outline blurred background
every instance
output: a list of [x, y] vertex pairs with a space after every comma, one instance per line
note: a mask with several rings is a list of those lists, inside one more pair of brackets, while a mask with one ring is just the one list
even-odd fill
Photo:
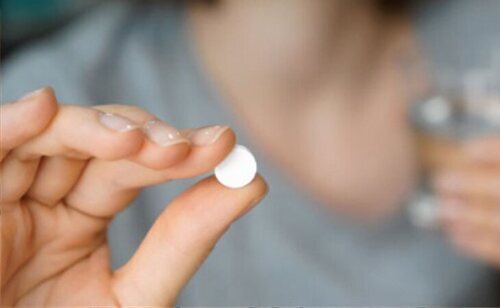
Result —
[[13, 51], [30, 41], [42, 39], [53, 32], [63, 27], [69, 22], [77, 17], [87, 10], [101, 3], [106, 2], [106, 0], [42, 0], [1, 0], [0, 5], [2, 34], [1, 49], [1, 54], [2, 60], [11, 55]]

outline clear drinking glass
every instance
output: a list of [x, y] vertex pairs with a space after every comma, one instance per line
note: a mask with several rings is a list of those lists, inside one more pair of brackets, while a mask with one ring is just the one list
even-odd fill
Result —
[[451, 167], [455, 164], [460, 164], [462, 159], [458, 150], [464, 140], [495, 133], [500, 133], [500, 49], [492, 51], [490, 65], [466, 70], [452, 70], [440, 71], [435, 77], [436, 85], [432, 95], [412, 104], [410, 118], [415, 129], [421, 166], [421, 182], [410, 203], [408, 209], [409, 217], [415, 226], [427, 228], [439, 228], [437, 200], [429, 184], [429, 176], [441, 168]]

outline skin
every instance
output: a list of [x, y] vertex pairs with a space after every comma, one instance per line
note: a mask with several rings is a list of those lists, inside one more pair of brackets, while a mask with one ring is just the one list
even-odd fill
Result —
[[[419, 74], [413, 72], [411, 77], [401, 69], [401, 58], [413, 57], [412, 40], [407, 23], [403, 18], [384, 18], [370, 5], [371, 1], [326, 1], [278, 0], [271, 3], [264, 1], [224, 1], [215, 7], [196, 6], [191, 10], [190, 29], [206, 69], [253, 139], [300, 186], [328, 207], [362, 219], [383, 218], [398, 210], [402, 200], [406, 198], [413, 185], [415, 170], [415, 161], [411, 130], [406, 120], [406, 106], [413, 89], [408, 89], [406, 81]], [[383, 144], [379, 136], [384, 136]]]
[[[117, 133], [96, 124], [96, 109], [59, 106], [52, 91], [46, 89], [28, 99], [1, 107], [1, 159], [2, 260], [1, 269], [2, 305], [17, 305], [172, 305], [178, 293], [232, 222], [250, 210], [265, 195], [266, 185], [260, 176], [244, 189], [229, 191], [210, 177], [196, 184], [173, 201], [160, 216], [131, 260], [117, 271], [111, 271], [105, 233], [110, 221], [120, 210], [124, 209], [143, 187], [180, 178], [195, 176], [212, 169], [229, 152], [236, 139], [229, 129], [210, 145], [196, 146], [189, 142], [166, 147], [158, 147], [138, 129]], [[396, 211], [413, 186], [417, 165], [412, 132], [406, 120], [406, 102], [423, 87], [420, 73], [401, 69], [401, 62], [414, 61], [414, 43], [405, 18], [382, 18], [364, 1], [277, 0], [270, 1], [229, 1], [212, 8], [192, 6], [189, 15], [191, 33], [207, 72], [256, 143], [301, 186], [332, 210], [361, 219], [385, 217]], [[442, 199], [444, 231], [462, 251], [496, 265], [500, 264], [499, 227], [498, 193], [500, 148], [500, 138], [494, 136], [438, 154], [446, 162], [459, 153], [462, 158], [454, 165], [441, 164], [435, 186]], [[97, 107], [128, 118], [140, 127], [153, 116], [138, 108], [115, 105]], [[449, 200], [463, 201], [460, 213], [450, 219]]]
[[433, 189], [439, 195], [441, 228], [455, 246], [466, 255], [483, 261], [495, 267], [500, 269], [500, 190], [500, 138], [492, 135], [463, 142], [458, 142], [451, 140], [444, 140], [426, 139], [421, 158], [431, 176]]
[[160, 306], [173, 305], [176, 296], [232, 222], [250, 210], [266, 194], [267, 186], [260, 176], [243, 189], [229, 189], [222, 186], [212, 176], [200, 181], [172, 201], [158, 218], [131, 260], [116, 271], [111, 271], [106, 231], [112, 218], [127, 206], [143, 187], [172, 180], [200, 175], [212, 169], [228, 154], [236, 141], [233, 133], [228, 127], [213, 143], [199, 146], [187, 141], [164, 147], [149, 140], [139, 128], [153, 116], [138, 108], [118, 105], [98, 106], [100, 110], [121, 115], [137, 123], [137, 128], [124, 132], [113, 131], [98, 122], [99, 110], [72, 106], [59, 106], [51, 88], [45, 88], [27, 99], [2, 106], [0, 184], [2, 191], [0, 200], [1, 218], [1, 306], [46, 306], [50, 305], [81, 306], [124, 306], [137, 305]]
[[414, 187], [419, 163], [433, 167], [434, 188], [441, 201], [439, 205], [444, 233], [459, 251], [500, 268], [500, 136], [494, 135], [454, 144], [435, 154], [434, 163], [418, 157], [414, 133], [406, 117], [409, 100], [426, 92], [429, 86], [425, 65], [409, 23], [404, 17], [382, 17], [365, 1], [277, 0], [271, 3], [264, 1], [221, 1], [214, 8], [195, 4], [190, 11], [190, 29], [205, 68], [255, 142], [302, 188], [307, 190], [336, 214], [340, 213], [366, 221], [381, 220], [397, 211]]

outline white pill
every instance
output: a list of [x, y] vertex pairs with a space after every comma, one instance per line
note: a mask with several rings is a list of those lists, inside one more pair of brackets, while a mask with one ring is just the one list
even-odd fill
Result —
[[256, 161], [252, 153], [245, 147], [241, 145], [236, 145], [225, 159], [216, 167], [214, 172], [217, 179], [224, 186], [231, 188], [240, 188], [245, 186], [253, 180], [257, 172], [257, 166]]

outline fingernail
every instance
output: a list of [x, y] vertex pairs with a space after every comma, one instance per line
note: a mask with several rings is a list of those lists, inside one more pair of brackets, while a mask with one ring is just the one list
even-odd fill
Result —
[[217, 141], [224, 132], [230, 128], [227, 126], [214, 125], [216, 126], [211, 126], [199, 128], [191, 130], [186, 133], [186, 137], [195, 145], [203, 146], [204, 145], [209, 145]]
[[465, 210], [465, 205], [461, 200], [453, 199], [450, 199], [442, 201], [439, 211], [439, 214], [441, 218], [449, 220], [456, 220], [462, 217]]
[[48, 88], [49, 87], [42, 87], [42, 88], [35, 90], [26, 94], [19, 99], [17, 100], [20, 101], [24, 101], [29, 100], [34, 97], [35, 97]]
[[167, 146], [178, 143], [183, 142], [190, 142], [182, 136], [178, 130], [171, 126], [157, 119], [154, 119], [149, 121], [143, 126], [143, 130], [146, 135], [155, 143], [161, 146]]
[[456, 174], [450, 173], [446, 173], [448, 174], [443, 174], [436, 176], [433, 182], [434, 182], [434, 186], [439, 190], [450, 192], [458, 192], [462, 187], [463, 182], [460, 176]]
[[135, 129], [139, 127], [137, 124], [126, 118], [116, 114], [106, 112], [102, 112], [100, 115], [100, 122], [105, 126], [115, 131], [122, 132], [126, 132]]

